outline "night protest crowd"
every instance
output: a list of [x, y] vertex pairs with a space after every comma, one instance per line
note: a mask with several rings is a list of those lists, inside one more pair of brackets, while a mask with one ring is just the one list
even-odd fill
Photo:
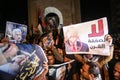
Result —
[[[32, 80], [120, 80], [120, 40], [115, 41], [113, 42], [114, 37], [113, 39], [112, 35], [107, 34], [106, 40], [110, 41], [110, 56], [106, 56], [87, 54], [89, 55], [77, 54], [66, 54], [65, 51], [65, 46], [64, 42], [63, 29], [62, 31], [63, 24], [59, 24], [55, 17], [51, 16], [48, 16], [47, 20], [46, 18], [46, 25], [39, 24], [39, 26], [45, 26], [47, 27], [42, 27], [42, 32], [36, 26], [35, 28], [32, 26], [28, 28], [28, 30], [27, 35], [25, 40], [20, 43], [27, 44], [38, 45], [43, 49], [44, 53], [48, 60], [47, 64], [45, 66], [46, 70], [44, 74], [42, 74], [42, 78], [41, 79], [41, 75], [37, 76], [35, 76]], [[75, 60], [74, 61], [65, 65], [66, 68], [64, 73], [63, 71], [64, 76], [62, 76], [58, 79], [56, 77], [56, 79], [52, 76], [50, 76], [49, 71], [50, 65], [59, 64], [60, 64], [71, 61], [71, 60]], [[9, 39], [4, 37], [0, 40], [1, 42], [2, 43], [9, 43]], [[0, 78], [0, 80], [18, 80], [16, 79], [1, 79], [3, 77], [1, 77]], [[1, 43], [0, 48], [2, 46], [3, 46]], [[0, 71], [0, 75], [1, 76], [1, 73]], [[25, 80], [27, 80], [26, 78]]]

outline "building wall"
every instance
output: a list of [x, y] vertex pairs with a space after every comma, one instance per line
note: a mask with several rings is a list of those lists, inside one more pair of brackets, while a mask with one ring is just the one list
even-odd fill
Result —
[[47, 7], [54, 7], [58, 9], [62, 14], [63, 18], [63, 25], [67, 25], [81, 22], [80, 7], [80, 0], [46, 0], [48, 1], [44, 0], [28, 0], [28, 22], [29, 26], [34, 25], [32, 26], [37, 26], [38, 22], [38, 17], [37, 12], [38, 14], [38, 9], [39, 7], [42, 11]]

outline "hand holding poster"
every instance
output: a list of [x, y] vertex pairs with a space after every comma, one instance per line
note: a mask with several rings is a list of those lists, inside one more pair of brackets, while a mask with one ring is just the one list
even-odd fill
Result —
[[91, 54], [104, 55], [108, 55], [106, 56], [110, 55], [109, 50], [109, 44], [106, 44], [109, 42], [106, 42], [105, 37], [106, 34], [108, 34], [108, 29], [107, 18], [105, 17], [103, 18], [102, 18], [95, 20], [82, 23], [66, 26], [63, 27], [64, 36], [65, 40], [65, 45], [66, 53], [69, 54]]

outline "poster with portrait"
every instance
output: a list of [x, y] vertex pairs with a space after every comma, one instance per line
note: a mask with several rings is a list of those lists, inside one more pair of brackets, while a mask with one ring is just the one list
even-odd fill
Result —
[[43, 66], [43, 62], [48, 62], [47, 58], [44, 53], [43, 49], [39, 46], [35, 44], [36, 45], [30, 44], [26, 44], [18, 43], [20, 44], [9, 43], [3, 44], [5, 43], [0, 43], [0, 52], [1, 50], [0, 59], [0, 80], [33, 80], [34, 77], [38, 76], [42, 75], [41, 74], [44, 70]]
[[17, 23], [8, 21], [6, 23], [6, 28], [5, 37], [8, 37], [10, 42], [16, 43], [20, 43], [26, 38], [27, 32], [27, 25]]
[[48, 79], [51, 80], [64, 80], [65, 78], [66, 70], [66, 66], [64, 65], [57, 67], [50, 67], [48, 73]]
[[108, 35], [108, 27], [107, 18], [105, 17], [102, 18], [90, 21], [77, 24], [70, 25], [68, 26], [64, 26], [63, 28], [65, 45], [66, 53], [69, 54], [91, 54], [104, 55], [108, 55], [106, 56], [110, 55], [109, 50], [109, 46], [105, 40], [104, 38], [107, 33]]
[[69, 70], [67, 70], [68, 64], [69, 64], [75, 61], [76, 60], [70, 60], [72, 61], [62, 63], [60, 64], [49, 65], [48, 75], [46, 76], [48, 76], [48, 80], [66, 80], [66, 75], [70, 74], [69, 73]]
[[47, 33], [44, 33], [41, 37], [41, 41], [44, 41], [42, 43], [43, 45], [41, 46], [45, 49], [50, 48], [52, 48], [53, 44], [54, 44], [53, 35], [51, 31]]

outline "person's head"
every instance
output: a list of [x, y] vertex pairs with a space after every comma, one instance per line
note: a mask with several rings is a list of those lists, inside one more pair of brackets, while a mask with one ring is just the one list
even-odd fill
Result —
[[54, 20], [55, 22], [54, 18], [49, 18], [48, 23], [50, 26], [54, 26]]
[[119, 61], [115, 64], [113, 74], [114, 72], [114, 80], [120, 80], [120, 61]]
[[63, 56], [64, 55], [63, 50], [64, 49], [58, 48], [57, 49], [58, 53]]
[[116, 60], [120, 60], [120, 49], [116, 49], [115, 51], [114, 49], [114, 57]]
[[86, 63], [82, 66], [82, 67], [80, 71], [81, 71], [81, 73], [82, 77], [86, 80], [94, 80], [95, 78], [99, 78], [100, 72], [99, 68], [97, 64], [93, 62], [88, 62]]
[[115, 43], [114, 52], [114, 57], [113, 58], [117, 60], [120, 60], [120, 47], [118, 42], [117, 46]]
[[68, 40], [70, 45], [78, 40], [80, 41], [78, 31], [77, 33], [76, 29], [72, 28], [74, 29], [70, 29], [70, 27], [66, 32], [66, 40]]
[[53, 65], [55, 62], [55, 58], [53, 53], [52, 50], [48, 50], [46, 54], [47, 56], [48, 61], [48, 65]]
[[17, 41], [15, 42], [20, 42], [22, 39], [22, 33], [21, 29], [17, 28], [15, 29], [13, 29], [12, 34], [12, 35], [14, 39], [15, 40]]

